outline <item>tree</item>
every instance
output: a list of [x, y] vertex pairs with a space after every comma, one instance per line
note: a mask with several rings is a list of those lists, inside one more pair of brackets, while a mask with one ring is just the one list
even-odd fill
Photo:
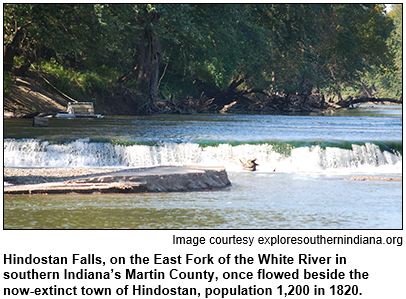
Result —
[[67, 60], [73, 66], [78, 67], [90, 53], [97, 55], [101, 39], [98, 20], [93, 5], [67, 4], [4, 4], [4, 70], [11, 71], [14, 69], [14, 57], [17, 55], [24, 59], [24, 64], [18, 69], [19, 73], [24, 73], [29, 67], [34, 62], [45, 55], [48, 50], [64, 64]]
[[403, 78], [402, 74], [403, 64], [403, 56], [402, 58], [403, 51], [402, 40], [403, 36], [402, 27], [403, 29], [402, 20], [402, 5], [395, 5], [393, 10], [387, 14], [387, 19], [393, 22], [389, 36], [386, 40], [388, 50], [386, 54], [388, 57], [388, 61], [379, 66], [374, 67], [362, 77], [363, 82], [367, 89], [373, 91], [378, 97], [385, 98], [390, 98], [397, 99], [402, 98], [403, 87], [402, 84]]
[[117, 83], [124, 84], [133, 81], [137, 82], [137, 87], [148, 94], [148, 99], [153, 106], [155, 106], [158, 95], [158, 84], [159, 68], [161, 60], [161, 50], [160, 39], [156, 32], [155, 28], [159, 22], [160, 16], [159, 12], [153, 7], [149, 5], [137, 5], [133, 7], [126, 6], [126, 9], [133, 9], [135, 13], [134, 16], [130, 16], [130, 23], [135, 22], [138, 33], [138, 36], [132, 37], [139, 40], [135, 45], [134, 53], [136, 53], [132, 70], [119, 77]]
[[[176, 40], [177, 31], [184, 23], [181, 15], [185, 10], [188, 5], [132, 4], [112, 4], [101, 7], [102, 22], [107, 24], [111, 44], [110, 49], [120, 57], [120, 68], [123, 73], [116, 82], [121, 85], [126, 85], [134, 87], [146, 95], [145, 102], [153, 110], [157, 110], [156, 103], [158, 96], [159, 78], [161, 62], [164, 57], [161, 41], [164, 40], [166, 47], [169, 40]], [[115, 35], [116, 39], [110, 37]]]
[[[383, 6], [375, 4], [44, 4], [5, 4], [4, 9], [4, 70], [22, 73], [35, 61], [53, 56], [60, 65], [77, 71], [100, 70], [107, 68], [117, 74], [116, 89], [138, 95], [130, 98], [151, 111], [156, 111], [158, 98], [206, 95], [218, 109], [235, 101], [246, 106], [275, 96], [308, 95], [315, 89], [329, 90], [339, 94], [344, 86], [359, 86], [367, 70], [386, 71], [395, 75], [398, 83], [401, 57], [401, 26], [397, 25], [388, 40], [392, 22], [401, 25], [401, 17], [388, 18], [383, 12]], [[395, 56], [397, 68], [392, 67], [387, 62]], [[14, 66], [15, 57], [19, 57], [24, 63]], [[381, 83], [392, 80], [387, 75], [382, 77]]]
[[[203, 93], [210, 98], [215, 98], [214, 103], [221, 107], [237, 98], [244, 100], [243, 96], [238, 89], [242, 87], [250, 88], [255, 84], [260, 84], [268, 79], [264, 68], [270, 53], [270, 48], [266, 38], [266, 31], [250, 21], [254, 19], [254, 13], [250, 5], [230, 5], [196, 4], [188, 6], [187, 17], [190, 22], [186, 24], [187, 32], [176, 30], [176, 40], [169, 39], [165, 40], [165, 53], [170, 59], [169, 73], [164, 82], [176, 86], [177, 82], [181, 81], [196, 93]], [[178, 28], [174, 23], [173, 28]]]
[[328, 42], [324, 44], [320, 52], [326, 68], [330, 73], [330, 83], [326, 86], [340, 95], [341, 86], [358, 86], [362, 75], [373, 67], [385, 63], [387, 49], [385, 41], [389, 33], [390, 23], [384, 15], [382, 5], [367, 5], [341, 4], [333, 7], [332, 13], [330, 16], [330, 32], [327, 32]]

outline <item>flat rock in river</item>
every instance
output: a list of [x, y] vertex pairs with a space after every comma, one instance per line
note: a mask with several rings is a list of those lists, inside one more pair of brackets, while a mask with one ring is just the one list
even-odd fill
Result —
[[57, 182], [49, 182], [45, 183], [4, 186], [4, 194], [55, 194], [78, 193], [125, 193], [158, 192], [192, 191], [218, 189], [227, 187], [231, 185], [226, 172], [224, 168], [220, 167], [194, 166], [160, 166], [162, 167], [145, 168], [94, 174], [78, 178]]

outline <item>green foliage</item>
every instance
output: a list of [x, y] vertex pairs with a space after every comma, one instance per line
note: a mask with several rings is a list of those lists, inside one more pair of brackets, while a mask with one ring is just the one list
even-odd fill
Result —
[[393, 98], [397, 99], [401, 97], [403, 92], [403, 78], [402, 74], [403, 68], [402, 56], [403, 52], [402, 39], [402, 14], [403, 16], [402, 5], [395, 5], [394, 9], [388, 14], [389, 19], [393, 22], [393, 26], [389, 36], [386, 41], [387, 46], [389, 50], [386, 54], [390, 59], [385, 63], [377, 67], [375, 67], [364, 75], [364, 79], [370, 87], [374, 89], [377, 97], [386, 98]]
[[48, 73], [51, 77], [56, 78], [55, 87], [75, 99], [82, 101], [89, 101], [89, 96], [93, 97], [98, 94], [100, 94], [105, 90], [110, 89], [114, 83], [118, 74], [113, 71], [102, 66], [98, 72], [86, 70], [80, 71], [65, 67], [59, 64], [53, 59], [49, 61], [44, 61], [39, 64], [39, 70], [44, 73]]
[[9, 72], [5, 71], [3, 73], [3, 88], [5, 93], [9, 93], [11, 92], [10, 88], [14, 81], [12, 76]]
[[275, 49], [273, 57], [273, 68], [278, 78], [278, 88], [286, 92], [300, 92], [311, 91], [312, 87], [323, 88], [328, 88], [338, 92], [345, 85], [353, 85], [359, 83], [359, 75], [372, 66], [380, 63], [386, 51], [385, 40], [389, 24], [383, 13], [382, 6], [375, 5], [333, 4], [329, 5], [325, 4], [303, 5], [273, 4], [266, 6], [261, 6], [261, 20], [264, 24], [263, 26], [273, 33], [272, 39]]
[[[379, 95], [397, 97], [401, 96], [402, 78], [402, 6], [398, 5], [389, 15], [384, 14], [384, 5], [371, 4], [129, 4], [4, 4], [4, 46], [15, 54], [14, 68], [38, 61], [42, 71], [47, 72], [58, 78], [57, 87], [73, 97], [81, 99], [110, 88], [117, 80], [140, 67], [146, 49], [159, 42], [161, 63], [158, 85], [166, 98], [194, 94], [198, 91], [196, 81], [225, 91], [236, 78], [244, 78], [240, 89], [259, 88], [282, 94], [311, 92], [315, 88], [337, 94], [352, 89], [355, 95], [359, 91], [361, 80]], [[135, 89], [140, 93], [149, 92], [134, 80], [126, 82], [128, 88]], [[156, 39], [146, 40], [147, 32]]]
[[24, 37], [21, 41], [18, 50], [18, 54], [33, 61], [39, 53], [35, 51], [52, 50], [58, 60], [63, 61], [68, 61], [76, 67], [87, 58], [99, 54], [102, 37], [94, 7], [92, 4], [6, 4], [4, 8], [4, 25], [5, 43], [11, 42], [12, 39], [17, 32], [21, 31]]

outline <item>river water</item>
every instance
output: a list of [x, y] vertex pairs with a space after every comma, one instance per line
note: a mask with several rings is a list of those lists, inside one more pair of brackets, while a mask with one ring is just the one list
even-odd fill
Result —
[[[49, 128], [32, 128], [32, 120], [20, 119], [4, 119], [4, 167], [80, 167], [114, 169], [168, 165], [223, 165], [227, 170], [232, 187], [222, 190], [181, 193], [82, 195], [32, 195], [4, 196], [4, 227], [11, 229], [108, 229], [335, 229], [402, 229], [402, 183], [398, 181], [356, 181], [347, 179], [358, 176], [402, 178], [402, 106], [367, 106], [354, 110], [347, 110], [328, 116], [247, 115], [198, 114], [194, 115], [162, 115], [131, 117], [109, 117], [105, 119], [50, 119]], [[257, 172], [243, 171], [233, 160], [256, 158], [259, 164]]]

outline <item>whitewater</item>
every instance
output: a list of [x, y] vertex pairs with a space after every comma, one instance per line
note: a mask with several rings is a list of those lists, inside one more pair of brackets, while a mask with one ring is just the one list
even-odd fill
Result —
[[[4, 196], [4, 227], [22, 229], [98, 229], [102, 228], [123, 229], [402, 229], [402, 167], [403, 163], [402, 106], [375, 106], [337, 112], [333, 115], [225, 115], [217, 114], [130, 116], [111, 116], [104, 119], [50, 119], [48, 128], [34, 128], [28, 119], [4, 119], [4, 167], [22, 169], [29, 168], [66, 169], [87, 168], [91, 170], [109, 170], [175, 165], [225, 166], [232, 185], [226, 189], [190, 193], [112, 194], [40, 196], [24, 195]], [[259, 165], [255, 172], [243, 170], [237, 161], [255, 159]], [[353, 178], [369, 178], [366, 180], [353, 180]]]
[[128, 167], [132, 168], [177, 165], [223, 165], [230, 171], [243, 171], [234, 160], [239, 159], [257, 158], [259, 172], [305, 173], [339, 173], [346, 174], [357, 173], [380, 174], [402, 174], [402, 155], [396, 151], [383, 150], [377, 145], [372, 143], [356, 144], [350, 144], [351, 148], [345, 148], [315, 145], [294, 147], [291, 143], [272, 143], [231, 145], [227, 143], [212, 146], [189, 142], [185, 143], [162, 142], [155, 145], [128, 145], [114, 144], [107, 142], [92, 142], [87, 138], [59, 144], [35, 139], [22, 140], [8, 139], [4, 140], [4, 167], [11, 167], [104, 167]]

